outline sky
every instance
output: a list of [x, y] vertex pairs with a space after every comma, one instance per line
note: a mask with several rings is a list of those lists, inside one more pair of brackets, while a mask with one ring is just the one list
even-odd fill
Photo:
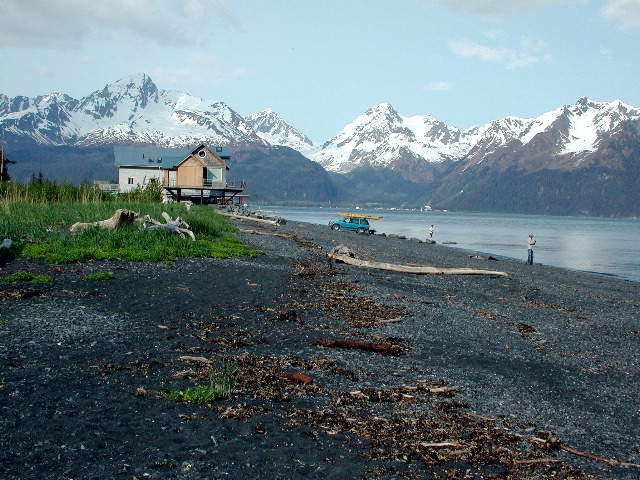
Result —
[[159, 89], [181, 91], [207, 100], [220, 101], [244, 116], [270, 108], [316, 143], [328, 140], [369, 108], [387, 101], [403, 116], [430, 115], [462, 130], [508, 116], [532, 118], [585, 97], [604, 102], [619, 100], [640, 108], [640, 0], [134, 0], [0, 0], [0, 95], [33, 97], [58, 91], [80, 99], [124, 77], [142, 73], [149, 75]]

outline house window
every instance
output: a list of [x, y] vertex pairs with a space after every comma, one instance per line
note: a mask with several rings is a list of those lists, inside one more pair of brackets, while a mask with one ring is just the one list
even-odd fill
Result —
[[202, 149], [199, 153], [199, 156], [202, 158], [204, 158], [206, 154], [207, 153], [203, 150]]
[[222, 152], [222, 147], [216, 147], [216, 152]]
[[133, 185], [134, 183], [134, 179], [133, 177], [129, 177], [127, 182], [129, 185]]
[[149, 157], [148, 161], [149, 163], [153, 163], [154, 161], [153, 157]]
[[162, 163], [162, 157], [158, 157], [156, 162], [158, 163]]

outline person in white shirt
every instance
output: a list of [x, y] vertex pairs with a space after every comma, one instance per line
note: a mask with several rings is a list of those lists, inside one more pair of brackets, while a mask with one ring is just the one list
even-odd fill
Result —
[[533, 238], [533, 234], [530, 234], [528, 238], [528, 253], [527, 264], [533, 264], [533, 247], [536, 243], [536, 240]]

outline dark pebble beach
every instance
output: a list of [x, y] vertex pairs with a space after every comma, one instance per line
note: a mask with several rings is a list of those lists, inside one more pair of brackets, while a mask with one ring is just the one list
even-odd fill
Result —
[[[172, 264], [113, 261], [55, 265], [17, 258], [0, 263], [0, 277], [22, 271], [54, 277], [50, 284], [0, 283], [0, 479], [352, 479], [507, 478], [511, 479], [588, 478], [629, 480], [640, 478], [640, 283], [615, 278], [527, 263], [524, 249], [522, 261], [491, 257], [424, 241], [330, 230], [328, 226], [289, 222], [278, 226], [236, 219], [244, 244], [265, 253], [254, 258], [180, 259]], [[205, 405], [170, 401], [161, 393], [207, 385], [215, 365], [231, 365], [239, 372], [236, 388], [230, 396]], [[339, 244], [350, 248], [358, 259], [395, 264], [492, 270], [495, 274], [463, 275], [420, 275], [330, 262], [327, 254]], [[114, 278], [104, 281], [82, 280], [88, 273], [111, 272]]]

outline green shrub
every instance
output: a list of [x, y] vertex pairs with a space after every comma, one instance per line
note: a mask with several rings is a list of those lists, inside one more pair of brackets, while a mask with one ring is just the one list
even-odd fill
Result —
[[49, 276], [45, 275], [36, 275], [31, 281], [32, 284], [44, 284], [49, 283], [53, 281], [53, 278]]
[[22, 271], [20, 272], [16, 272], [6, 277], [0, 277], [0, 281], [9, 282], [16, 282], [20, 281], [29, 282], [33, 284], [42, 284], [51, 282], [53, 279], [52, 277], [44, 275], [36, 275], [26, 272]]
[[83, 277], [83, 280], [88, 281], [103, 281], [108, 280], [114, 278], [113, 274], [109, 272], [98, 272], [90, 274], [89, 274]]
[[173, 390], [168, 390], [161, 393], [163, 397], [173, 401], [198, 404], [209, 404], [219, 399], [230, 395], [235, 389], [237, 382], [239, 372], [237, 366], [225, 362], [217, 368], [213, 368], [210, 372], [209, 379], [209, 385], [205, 386], [203, 385], [181, 391]]

